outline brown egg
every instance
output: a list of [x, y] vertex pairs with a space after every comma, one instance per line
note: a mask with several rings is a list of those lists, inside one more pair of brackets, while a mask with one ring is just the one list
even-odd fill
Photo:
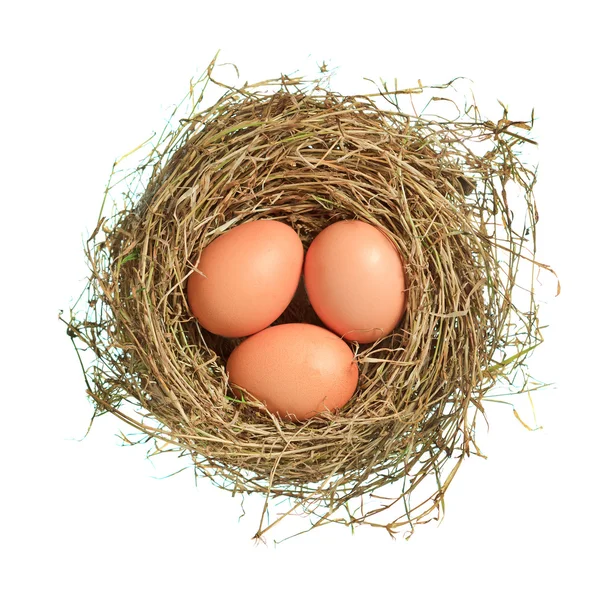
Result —
[[332, 411], [345, 405], [354, 393], [358, 382], [358, 368], [351, 348], [337, 336], [324, 328], [302, 323], [294, 323], [275, 326], [264, 330], [247, 339], [232, 352], [227, 364], [227, 371], [234, 391], [239, 398], [242, 394], [236, 386], [248, 391], [253, 396], [264, 403], [269, 411], [289, 420], [304, 420], [326, 410]]
[[360, 221], [340, 221], [326, 228], [315, 237], [307, 252], [304, 269], [304, 280], [308, 296], [315, 311], [324, 324], [345, 339], [365, 343], [372, 342], [390, 333], [398, 324], [404, 312], [406, 303], [405, 276], [403, 261], [396, 248], [387, 236], [374, 226]]
[[244, 337], [255, 333], [267, 327], [281, 315], [291, 301], [298, 287], [301, 274], [304, 254], [301, 240], [290, 226], [275, 220], [259, 220], [246, 223], [233, 228], [217, 238], [202, 250], [196, 268], [202, 273], [194, 272], [188, 279], [187, 292], [190, 309], [202, 326], [213, 333], [227, 337]]

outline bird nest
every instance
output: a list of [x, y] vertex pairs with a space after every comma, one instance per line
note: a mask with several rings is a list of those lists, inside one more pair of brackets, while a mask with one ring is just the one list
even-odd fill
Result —
[[[518, 149], [528, 143], [532, 122], [510, 121], [506, 109], [500, 121], [484, 120], [474, 103], [460, 108], [456, 83], [404, 91], [378, 87], [370, 94], [349, 96], [333, 91], [327, 73], [312, 80], [290, 77], [235, 88], [216, 81], [214, 60], [160, 135], [134, 152], [134, 167], [115, 166], [96, 229], [85, 246], [90, 270], [89, 282], [65, 323], [80, 357], [88, 393], [98, 414], [112, 413], [144, 434], [140, 441], [154, 440], [156, 448], [189, 456], [197, 473], [232, 493], [263, 493], [264, 507], [256, 535], [261, 536], [288, 514], [302, 511], [310, 516], [308, 528], [332, 522], [383, 527], [392, 534], [440, 516], [444, 494], [465, 456], [479, 452], [474, 439], [476, 418], [484, 413], [485, 397], [496, 384], [524, 381], [526, 357], [541, 340], [532, 285], [537, 215], [532, 193], [535, 173], [520, 160]], [[353, 346], [360, 374], [357, 391], [344, 409], [295, 424], [258, 409], [254, 400], [235, 398], [225, 371], [226, 358], [241, 340], [221, 338], [202, 329], [190, 312], [185, 287], [200, 250], [231, 227], [256, 219], [276, 219], [291, 225], [306, 247], [323, 228], [340, 219], [360, 219], [385, 231], [406, 261], [407, 311], [393, 333], [371, 344]], [[302, 288], [277, 323], [302, 322], [320, 324]], [[279, 514], [269, 511], [275, 498], [290, 500]], [[427, 115], [433, 106], [454, 112], [454, 116]], [[206, 94], [219, 88], [219, 98], [207, 108]], [[420, 111], [413, 106], [420, 98], [429, 98]]]

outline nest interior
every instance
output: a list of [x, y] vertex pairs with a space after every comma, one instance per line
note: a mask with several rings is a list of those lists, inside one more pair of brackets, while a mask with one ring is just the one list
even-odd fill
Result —
[[[259, 537], [286, 515], [268, 519], [268, 499], [283, 496], [311, 516], [311, 527], [331, 522], [384, 526], [390, 533], [439, 516], [443, 495], [463, 458], [476, 449], [473, 429], [487, 392], [501, 379], [510, 382], [540, 338], [532, 289], [518, 305], [513, 294], [518, 268], [532, 268], [537, 215], [532, 194], [534, 172], [522, 164], [515, 149], [526, 141], [527, 123], [509, 120], [506, 112], [501, 122], [483, 121], [475, 108], [451, 120], [404, 113], [399, 104], [405, 92], [381, 90], [373, 95], [343, 96], [318, 83], [283, 77], [259, 86], [226, 89], [216, 104], [201, 110], [199, 101], [123, 180], [129, 181], [124, 206], [102, 215], [86, 249], [91, 275], [78, 311], [73, 308], [67, 329], [77, 349], [91, 349], [95, 359], [83, 367], [88, 391], [99, 413], [111, 412], [156, 440], [191, 457], [197, 472], [232, 492], [258, 492], [265, 495], [265, 508], [257, 532]], [[225, 374], [225, 360], [239, 341], [221, 338], [201, 329], [188, 308], [185, 287], [201, 248], [227, 230], [243, 222], [265, 218], [285, 221], [298, 232], [306, 248], [321, 229], [341, 219], [359, 219], [383, 229], [405, 258], [408, 284], [407, 311], [395, 332], [373, 344], [354, 346], [361, 377], [355, 397], [340, 411], [299, 423], [284, 422], [258, 409], [253, 399], [235, 400]], [[291, 305], [278, 322], [318, 322], [301, 286]], [[360, 499], [396, 482], [400, 486], [392, 496], [365, 510]], [[516, 201], [508, 197], [509, 182], [523, 192]], [[218, 86], [210, 68], [200, 83]], [[417, 502], [409, 503], [421, 487], [425, 491]], [[524, 217], [516, 224], [515, 211]]]

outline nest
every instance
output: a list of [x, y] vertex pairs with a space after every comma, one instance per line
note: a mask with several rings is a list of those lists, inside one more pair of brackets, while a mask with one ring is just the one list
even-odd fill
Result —
[[[441, 516], [444, 493], [466, 455], [479, 453], [474, 437], [476, 421], [492, 388], [503, 381], [514, 388], [526, 372], [524, 360], [541, 339], [531, 281], [534, 266], [536, 211], [532, 193], [535, 172], [521, 162], [517, 149], [527, 143], [532, 122], [510, 121], [506, 111], [499, 122], [485, 121], [474, 104], [459, 110], [456, 102], [446, 103], [456, 116], [449, 118], [402, 109], [401, 102], [429, 93], [429, 103], [442, 104], [429, 88], [378, 91], [368, 95], [346, 96], [332, 90], [325, 74], [315, 80], [287, 77], [234, 89], [214, 80], [214, 62], [193, 87], [183, 118], [173, 118], [158, 141], [141, 147], [133, 169], [116, 164], [96, 229], [86, 244], [90, 280], [66, 323], [79, 354], [88, 391], [98, 414], [111, 412], [144, 434], [139, 441], [153, 440], [158, 451], [177, 451], [192, 459], [196, 472], [232, 493], [263, 493], [265, 505], [256, 534], [260, 537], [288, 514], [301, 511], [310, 516], [307, 529], [332, 522], [383, 527], [391, 534]], [[339, 413], [322, 415], [302, 423], [285, 422], [258, 409], [252, 399], [235, 399], [224, 370], [227, 357], [240, 340], [223, 339], [202, 329], [191, 314], [184, 291], [200, 249], [227, 230], [248, 220], [279, 219], [295, 228], [306, 248], [321, 229], [341, 219], [359, 219], [383, 229], [406, 259], [408, 310], [396, 330], [374, 344], [353, 346], [361, 375], [355, 396]], [[299, 321], [320, 324], [302, 288], [277, 323]], [[203, 108], [205, 92], [220, 88], [222, 95], [210, 108]], [[274, 517], [269, 509], [277, 497], [290, 503]], [[452, 83], [439, 87], [448, 95], [456, 94]], [[517, 274], [525, 272], [525, 286], [519, 284]]]

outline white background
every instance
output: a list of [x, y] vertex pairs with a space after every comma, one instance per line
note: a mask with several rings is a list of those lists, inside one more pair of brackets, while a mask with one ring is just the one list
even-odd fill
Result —
[[[0, 8], [1, 229], [0, 372], [2, 377], [0, 424], [0, 596], [7, 599], [186, 598], [540, 598], [544, 597], [597, 598], [597, 474], [598, 402], [597, 229], [599, 221], [597, 167], [597, 41], [589, 2], [379, 2], [310, 2], [134, 3], [19, 2]], [[505, 407], [489, 408], [490, 432], [480, 429], [478, 441], [488, 459], [471, 458], [460, 470], [447, 495], [447, 514], [442, 523], [422, 527], [409, 541], [392, 539], [379, 530], [326, 527], [275, 546], [277, 529], [264, 545], [253, 542], [261, 504], [248, 501], [242, 520], [240, 502], [201, 480], [196, 488], [191, 471], [161, 480], [181, 464], [173, 458], [145, 459], [145, 448], [123, 448], [117, 435], [122, 425], [110, 416], [99, 419], [83, 442], [91, 412], [74, 352], [56, 315], [76, 298], [86, 277], [81, 240], [93, 227], [112, 162], [162, 126], [172, 104], [185, 95], [189, 79], [204, 68], [219, 48], [221, 60], [237, 63], [243, 78], [253, 81], [300, 69], [314, 69], [318, 61], [339, 67], [339, 82], [364, 92], [362, 77], [397, 79], [401, 87], [443, 82], [461, 74], [472, 79], [484, 112], [498, 119], [497, 98], [507, 103], [514, 117], [527, 119], [533, 106], [537, 115], [534, 137], [539, 141], [539, 260], [551, 264], [559, 274], [564, 292], [553, 299], [553, 280], [547, 279], [541, 315], [547, 339], [529, 362], [534, 375], [555, 385], [533, 397], [540, 431], [527, 432]], [[517, 408], [531, 426], [535, 418], [525, 400]]]

